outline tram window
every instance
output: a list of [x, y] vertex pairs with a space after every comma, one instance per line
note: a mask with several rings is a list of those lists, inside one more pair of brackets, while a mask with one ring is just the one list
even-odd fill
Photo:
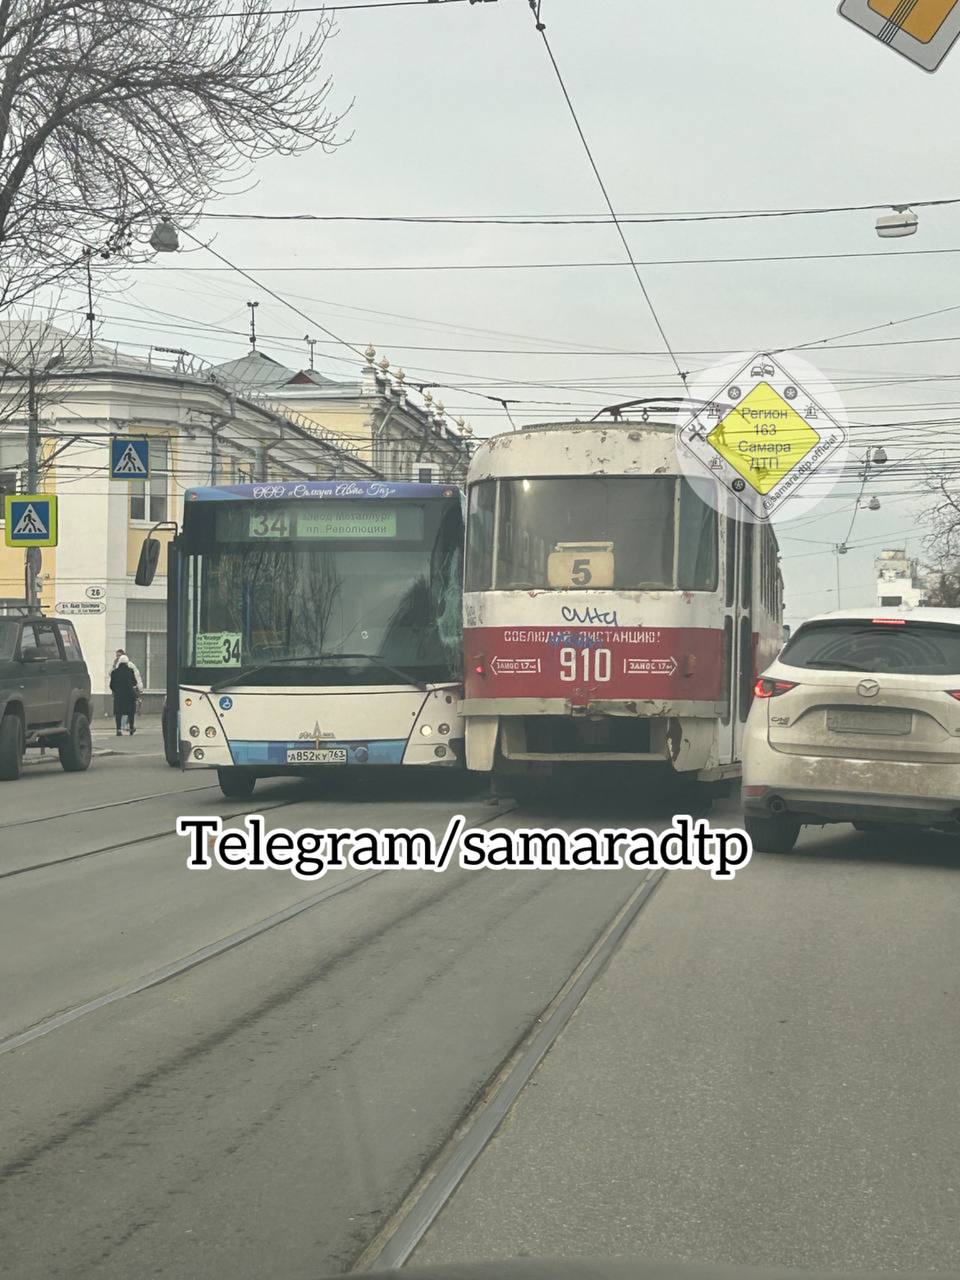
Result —
[[725, 604], [726, 608], [733, 608], [735, 601], [735, 595], [737, 531], [737, 522], [732, 516], [728, 515], [725, 522], [726, 539], [725, 558]]
[[[610, 477], [576, 476], [501, 480], [495, 589], [502, 590], [549, 589], [548, 566], [551, 554], [561, 545], [607, 544], [613, 564], [613, 588], [627, 590], [674, 588], [674, 516], [677, 480], [673, 477]], [[591, 579], [585, 573], [582, 581], [571, 582], [569, 589], [591, 590]], [[468, 577], [468, 589], [480, 589], [470, 585], [477, 579]]]
[[723, 705], [722, 723], [727, 726], [730, 722], [732, 715], [731, 694], [733, 653], [734, 647], [734, 624], [732, 615], [727, 615], [724, 622], [723, 643], [723, 682], [722, 695], [724, 700]]
[[739, 717], [742, 722], [746, 720], [751, 704], [755, 680], [752, 625], [749, 616], [742, 616], [740, 623], [739, 652]]
[[753, 578], [754, 526], [744, 521], [741, 527], [741, 607], [746, 610], [750, 610], [753, 591]]
[[716, 512], [702, 500], [688, 483], [681, 482], [680, 523], [678, 573], [678, 588], [690, 591], [713, 591], [717, 589], [718, 566], [718, 524]]
[[492, 556], [494, 541], [494, 518], [496, 491], [496, 481], [483, 481], [472, 486], [470, 490], [467, 541], [467, 556], [465, 578], [465, 590], [470, 591], [488, 590], [492, 584]]

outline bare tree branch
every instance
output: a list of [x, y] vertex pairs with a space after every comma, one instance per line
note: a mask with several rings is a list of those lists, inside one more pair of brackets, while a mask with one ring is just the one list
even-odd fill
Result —
[[296, 13], [270, 14], [270, 0], [237, 0], [235, 18], [221, 18], [222, 0], [143, 0], [134, 7], [124, 0], [0, 0], [0, 310], [50, 284], [79, 276], [85, 247], [130, 261], [144, 253], [135, 239], [162, 214], [190, 227], [205, 204], [264, 155], [298, 153], [318, 144], [327, 151], [345, 142], [339, 135], [343, 117], [326, 108], [332, 82], [320, 73], [326, 44], [334, 30], [327, 14], [306, 31]]

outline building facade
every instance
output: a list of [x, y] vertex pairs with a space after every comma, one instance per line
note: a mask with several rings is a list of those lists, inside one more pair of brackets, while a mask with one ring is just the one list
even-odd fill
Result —
[[925, 605], [930, 591], [935, 587], [937, 575], [918, 559], [908, 557], [905, 548], [881, 550], [875, 561], [876, 605], [883, 607], [913, 608]]
[[[27, 349], [32, 378], [21, 354], [15, 365], [8, 359], [0, 393], [0, 491], [27, 492], [30, 421], [38, 444], [38, 492], [56, 494], [59, 506], [59, 545], [42, 551], [38, 583], [42, 611], [74, 621], [90, 671], [97, 714], [109, 712], [109, 674], [116, 649], [125, 649], [142, 672], [147, 710], [157, 708], [163, 699], [167, 640], [165, 553], [151, 588], [138, 588], [133, 581], [143, 541], [158, 523], [157, 537], [165, 547], [181, 520], [183, 495], [190, 486], [278, 479], [384, 476], [373, 463], [382, 401], [391, 395], [380, 372], [365, 370], [359, 384], [306, 384], [310, 413], [297, 409], [297, 391], [279, 398], [212, 369], [187, 366], [182, 358], [172, 367], [119, 355], [106, 346], [84, 342], [48, 328], [30, 338]], [[430, 432], [429, 448], [421, 452], [438, 479], [456, 481], [466, 472], [467, 439], [450, 433], [426, 410], [417, 425]], [[110, 439], [119, 436], [149, 439], [150, 473], [147, 479], [110, 479]], [[0, 544], [0, 607], [8, 611], [25, 598], [24, 551]], [[328, 426], [317, 405], [326, 397], [336, 406], [335, 427]], [[341, 431], [338, 425], [349, 424], [350, 393], [354, 393], [354, 431]], [[415, 412], [403, 405], [400, 417], [415, 419]], [[23, 393], [29, 379], [34, 393]]]

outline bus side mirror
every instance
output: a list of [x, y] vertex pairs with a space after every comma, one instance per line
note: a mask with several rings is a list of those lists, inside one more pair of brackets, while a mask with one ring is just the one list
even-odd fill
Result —
[[135, 578], [136, 586], [147, 587], [152, 584], [158, 568], [161, 546], [159, 540], [149, 536], [144, 541], [142, 546]]

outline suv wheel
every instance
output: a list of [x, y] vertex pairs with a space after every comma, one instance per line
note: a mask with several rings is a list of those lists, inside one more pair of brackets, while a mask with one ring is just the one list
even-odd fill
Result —
[[17, 780], [21, 775], [24, 747], [23, 728], [19, 715], [9, 712], [0, 722], [0, 780]]
[[59, 748], [59, 757], [62, 768], [68, 772], [80, 772], [88, 769], [92, 758], [92, 737], [88, 718], [83, 712], [75, 711], [72, 718], [69, 731]]
[[236, 768], [222, 768], [217, 770], [219, 785], [223, 795], [230, 799], [245, 799], [253, 795], [256, 782], [256, 775]]
[[778, 853], [788, 853], [792, 851], [800, 833], [801, 823], [787, 815], [780, 815], [773, 817], [745, 817], [745, 829], [755, 849], [761, 852]]

